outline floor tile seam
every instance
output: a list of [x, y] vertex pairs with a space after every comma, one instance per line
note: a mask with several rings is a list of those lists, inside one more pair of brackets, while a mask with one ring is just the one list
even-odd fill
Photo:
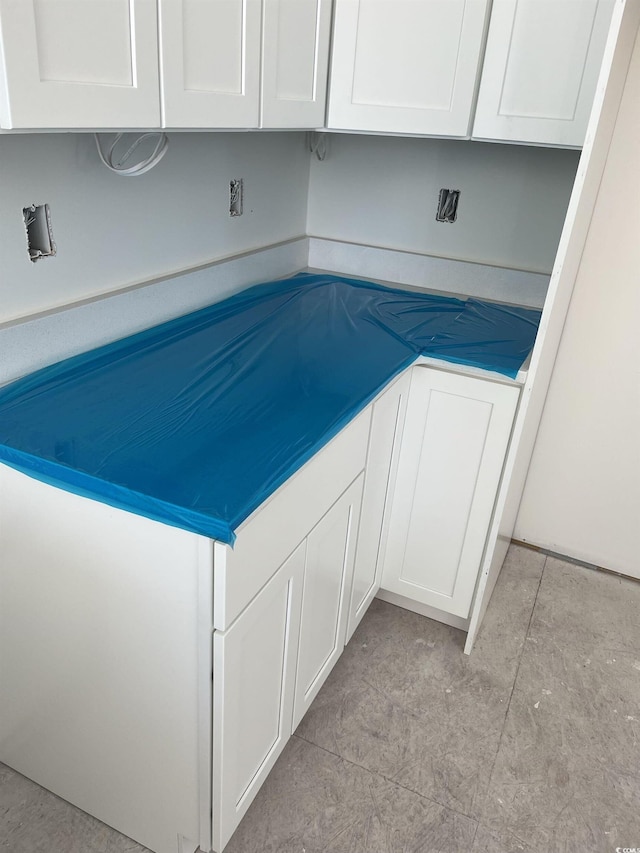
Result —
[[293, 736], [345, 762], [345, 763], [362, 770], [372, 775], [414, 795], [427, 802], [439, 807], [452, 814], [463, 817], [477, 825], [479, 823], [479, 819], [451, 807], [399, 782], [395, 779], [384, 774], [373, 770], [349, 759], [325, 747], [319, 745], [298, 734], [294, 734]]
[[[505, 729], [523, 657], [530, 631], [541, 585], [548, 558], [549, 557], [545, 557], [540, 574], [529, 618], [525, 632], [521, 650], [519, 654], [505, 713], [503, 719], [496, 751], [493, 760], [488, 778], [487, 785], [485, 790], [487, 794], [490, 791], [498, 756], [501, 748]], [[484, 807], [478, 818], [479, 825], [484, 815]]]

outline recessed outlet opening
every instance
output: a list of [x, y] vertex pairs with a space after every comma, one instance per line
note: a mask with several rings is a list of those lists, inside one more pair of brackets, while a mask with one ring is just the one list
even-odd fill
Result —
[[452, 190], [444, 188], [440, 190], [436, 217], [436, 221], [452, 223], [456, 221], [458, 205], [460, 194], [460, 190]]
[[230, 190], [229, 203], [229, 213], [231, 217], [241, 216], [243, 212], [243, 179], [232, 179], [229, 186]]
[[27, 244], [29, 259], [33, 262], [45, 257], [53, 257], [56, 253], [56, 246], [53, 240], [50, 209], [48, 204], [38, 205], [33, 204], [23, 208], [23, 215], [27, 238]]

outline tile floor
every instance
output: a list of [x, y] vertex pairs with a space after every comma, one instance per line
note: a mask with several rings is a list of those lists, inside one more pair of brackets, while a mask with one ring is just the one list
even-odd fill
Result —
[[[224, 853], [554, 853], [612, 853], [618, 848], [640, 846], [640, 584], [580, 567], [515, 546], [510, 551], [472, 657], [463, 656], [461, 632], [376, 600]], [[0, 849], [18, 853], [141, 853], [144, 849], [0, 765]]]

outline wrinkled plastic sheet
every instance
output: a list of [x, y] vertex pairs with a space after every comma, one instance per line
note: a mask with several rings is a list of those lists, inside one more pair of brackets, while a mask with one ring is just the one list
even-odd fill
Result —
[[135, 513], [232, 544], [239, 524], [374, 398], [383, 386], [421, 354], [498, 371], [514, 378], [533, 344], [540, 312], [389, 288], [365, 282], [325, 275], [301, 274], [292, 278], [261, 285], [207, 308], [38, 371], [0, 390], [0, 460], [40, 480]]

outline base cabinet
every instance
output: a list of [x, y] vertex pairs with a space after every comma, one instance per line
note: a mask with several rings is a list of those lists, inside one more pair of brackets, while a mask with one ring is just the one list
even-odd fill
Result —
[[468, 617], [519, 394], [518, 387], [417, 366], [413, 372], [390, 515], [388, 536], [384, 553], [382, 585], [384, 589], [463, 618]]
[[213, 712], [214, 728], [213, 752], [216, 757], [213, 767], [213, 847], [218, 852], [224, 848], [290, 736], [294, 697], [295, 673], [307, 542], [303, 542], [262, 591], [226, 632], [215, 631], [213, 636], [214, 686]]
[[229, 840], [289, 738], [344, 649], [347, 611], [346, 603], [353, 565], [364, 477], [362, 473], [329, 510], [227, 631], [214, 631], [213, 768], [213, 848], [220, 853]]
[[241, 525], [234, 548], [49, 486], [0, 465], [0, 650], [12, 650], [0, 656], [0, 760], [158, 853], [191, 853], [196, 847], [221, 853], [333, 666], [379, 587], [460, 615], [468, 614], [518, 396], [517, 387], [415, 365], [399, 377]]
[[363, 498], [350, 598], [346, 640], [348, 642], [379, 589], [381, 584], [382, 564], [380, 557], [380, 546], [386, 535], [385, 514], [390, 485], [396, 465], [400, 438], [406, 410], [411, 372], [407, 371], [393, 383], [374, 404], [367, 455]]

